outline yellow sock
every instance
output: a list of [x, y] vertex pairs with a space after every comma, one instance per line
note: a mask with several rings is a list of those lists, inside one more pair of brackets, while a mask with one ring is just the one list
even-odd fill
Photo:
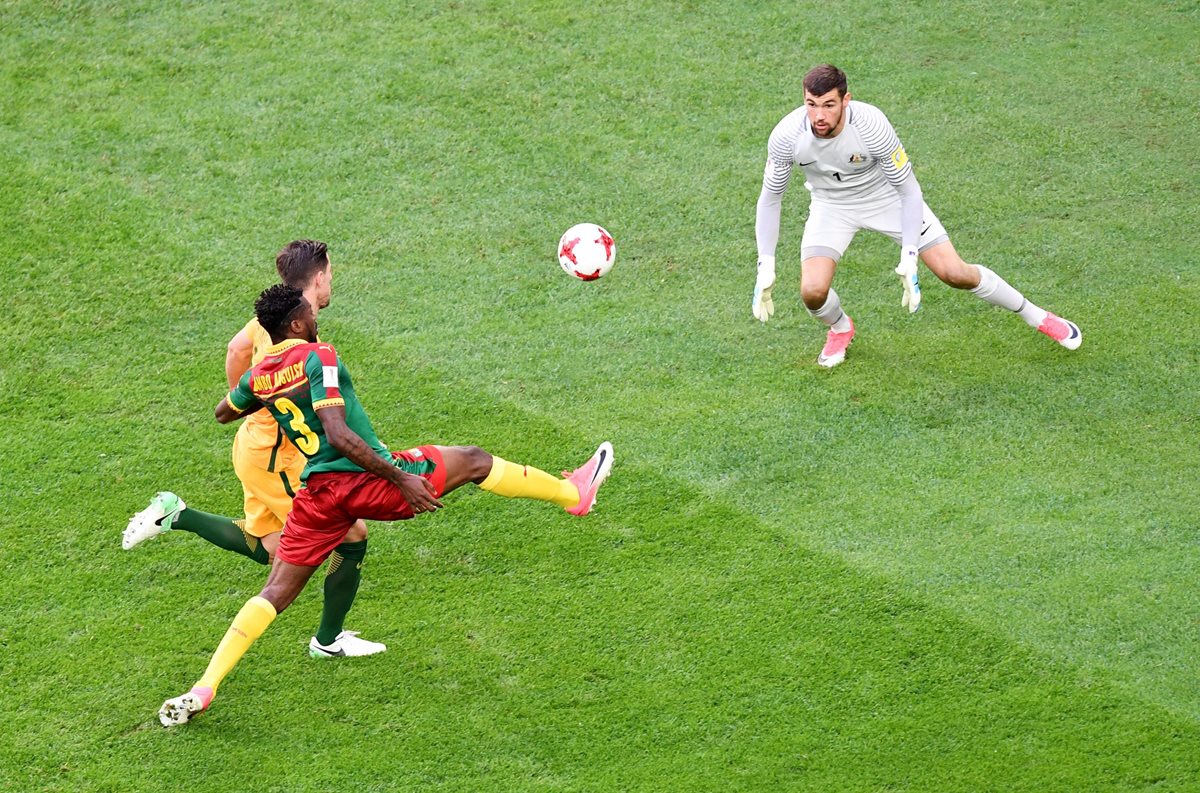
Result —
[[276, 617], [276, 611], [270, 602], [259, 596], [255, 596], [246, 602], [235, 618], [214, 654], [204, 674], [197, 683], [197, 687], [209, 687], [215, 692], [219, 684], [248, 650], [254, 641], [260, 636]]
[[577, 488], [570, 482], [533, 467], [514, 464], [493, 455], [493, 465], [488, 477], [480, 484], [481, 488], [501, 496], [513, 498], [527, 498], [551, 502], [563, 507], [572, 507], [579, 503], [579, 494]]

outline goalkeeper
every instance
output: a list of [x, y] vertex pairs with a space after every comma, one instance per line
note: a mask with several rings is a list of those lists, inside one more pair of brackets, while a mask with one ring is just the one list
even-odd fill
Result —
[[765, 323], [774, 313], [775, 253], [779, 235], [781, 204], [795, 164], [801, 167], [812, 197], [801, 244], [801, 297], [810, 314], [829, 328], [826, 342], [816, 362], [828, 368], [843, 362], [856, 329], [831, 285], [837, 264], [859, 229], [871, 229], [893, 238], [902, 248], [896, 271], [903, 287], [902, 306], [912, 313], [920, 308], [921, 294], [918, 276], [918, 258], [942, 281], [955, 288], [968, 290], [984, 301], [1016, 313], [1028, 324], [1072, 351], [1082, 344], [1080, 327], [1033, 304], [999, 276], [984, 266], [966, 263], [955, 250], [944, 227], [925, 202], [904, 149], [887, 117], [873, 105], [851, 100], [845, 74], [830, 64], [814, 67], [803, 79], [805, 104], [782, 119], [770, 135], [763, 184], [757, 206], [756, 229], [758, 268], [752, 303], [753, 316]]

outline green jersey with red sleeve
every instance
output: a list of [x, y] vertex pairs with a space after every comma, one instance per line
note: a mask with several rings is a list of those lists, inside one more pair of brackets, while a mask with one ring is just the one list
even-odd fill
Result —
[[320, 408], [344, 405], [346, 425], [364, 440], [382, 460], [391, 464], [391, 455], [376, 435], [370, 422], [356, 396], [350, 376], [333, 347], [326, 343], [289, 339], [269, 348], [260, 362], [247, 372], [227, 397], [229, 404], [239, 412], [248, 412], [264, 405], [307, 460], [301, 479], [320, 472], [343, 471], [357, 472], [364, 470], [344, 456], [329, 442], [317, 413]]

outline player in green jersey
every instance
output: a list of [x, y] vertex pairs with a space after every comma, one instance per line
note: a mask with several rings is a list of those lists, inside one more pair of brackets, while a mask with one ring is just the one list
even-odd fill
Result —
[[[147, 507], [134, 515], [122, 535], [122, 547], [127, 550], [172, 529], [192, 533], [219, 547], [245, 556], [269, 567], [295, 494], [300, 489], [305, 460], [267, 410], [249, 413], [239, 427], [232, 448], [232, 462], [243, 491], [244, 519], [238, 520], [197, 510], [173, 492], [163, 491], [154, 496]], [[324, 598], [320, 620], [307, 648], [311, 657], [329, 659], [370, 655], [387, 650], [383, 643], [363, 639], [357, 631], [345, 630], [345, 622], [357, 594], [368, 546], [368, 528], [359, 520], [331, 556], [324, 581]], [[302, 238], [288, 243], [276, 254], [275, 269], [283, 282], [300, 288], [315, 311], [324, 310], [332, 300], [333, 268], [326, 243]], [[269, 335], [253, 317], [229, 342], [224, 366], [230, 389], [235, 387], [245, 372], [261, 361], [272, 342]]]
[[225, 424], [265, 405], [308, 461], [302, 476], [305, 484], [295, 498], [265, 587], [242, 607], [217, 649], [204, 674], [188, 693], [165, 701], [158, 714], [163, 726], [181, 725], [209, 706], [221, 681], [280, 612], [293, 602], [313, 573], [341, 541], [356, 519], [394, 521], [442, 508], [441, 496], [468, 482], [501, 496], [535, 499], [555, 503], [576, 515], [586, 515], [595, 503], [597, 490], [610, 473], [614, 450], [606, 441], [583, 466], [561, 479], [541, 470], [505, 461], [476, 446], [421, 446], [393, 454], [380, 442], [354, 392], [349, 373], [331, 345], [318, 343], [315, 313], [301, 291], [281, 283], [264, 291], [254, 307], [260, 324], [270, 333], [273, 346], [216, 408], [216, 419]]

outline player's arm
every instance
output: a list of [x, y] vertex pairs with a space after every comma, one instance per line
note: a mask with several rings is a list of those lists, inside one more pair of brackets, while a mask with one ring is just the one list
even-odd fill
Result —
[[923, 193], [915, 176], [910, 170], [896, 188], [899, 195], [901, 207], [901, 227], [902, 247], [906, 249], [918, 249], [923, 215]]
[[348, 376], [332, 345], [318, 343], [304, 363], [310, 386], [310, 393], [317, 420], [321, 423], [327, 442], [342, 455], [366, 471], [393, 483], [400, 491], [415, 512], [432, 511], [442, 506], [435, 497], [432, 484], [422, 477], [407, 473], [381, 457], [347, 424], [345, 416], [345, 403], [340, 390], [341, 379]]
[[244, 328], [228, 341], [225, 368], [229, 389], [235, 388], [244, 373], [251, 368], [253, 349], [253, 341]]
[[416, 513], [436, 510], [442, 506], [435, 496], [433, 486], [427, 479], [406, 472], [384, 460], [356, 433], [346, 424], [344, 404], [322, 406], [316, 410], [327, 440], [339, 453], [366, 471], [395, 484], [401, 491], [405, 499]]
[[919, 243], [924, 205], [922, 191], [910, 168], [897, 188], [900, 199], [901, 229], [901, 252], [900, 261], [895, 270], [902, 282], [902, 307], [907, 308], [911, 314], [919, 309], [921, 301], [921, 293], [918, 274]]
[[236, 420], [262, 407], [263, 403], [254, 395], [250, 387], [250, 371], [246, 370], [241, 376], [232, 389], [218, 404], [215, 409], [215, 416], [218, 423], [226, 424]]
[[790, 145], [776, 130], [768, 144], [768, 158], [765, 166], [762, 186], [756, 208], [755, 230], [758, 259], [755, 288], [752, 300], [752, 315], [764, 323], [774, 314], [772, 291], [775, 281], [775, 254], [779, 237], [782, 200], [790, 178], [792, 167]]
[[768, 156], [764, 171], [762, 186], [756, 208], [755, 234], [758, 254], [760, 261], [766, 258], [774, 261], [779, 236], [782, 200], [788, 186], [793, 166], [790, 148], [793, 143], [792, 138], [782, 136], [777, 132], [772, 135], [768, 145]]
[[913, 174], [911, 162], [893, 127], [884, 114], [875, 108], [863, 113], [860, 131], [869, 152], [880, 165], [887, 180], [898, 192], [900, 203], [901, 225], [901, 256], [895, 272], [900, 277], [903, 289], [902, 304], [910, 313], [919, 310], [921, 297], [918, 275], [918, 250], [923, 214], [923, 196], [918, 182]]

